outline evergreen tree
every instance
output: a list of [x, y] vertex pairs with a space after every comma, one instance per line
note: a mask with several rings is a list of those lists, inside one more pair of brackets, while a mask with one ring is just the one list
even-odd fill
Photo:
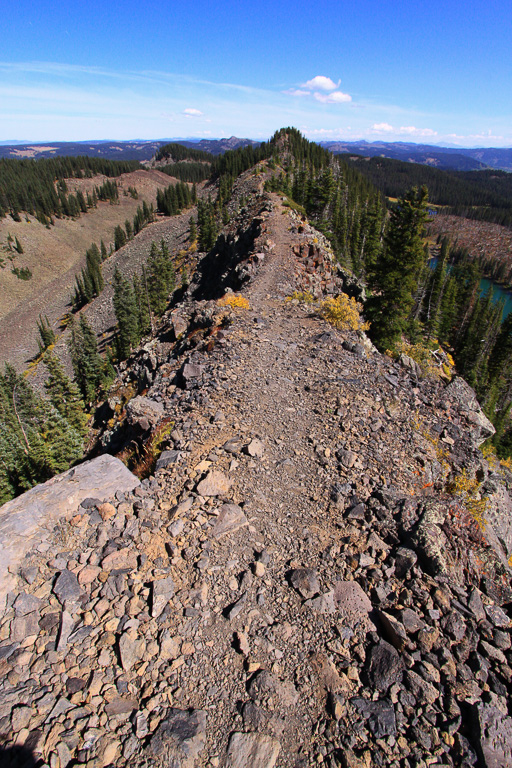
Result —
[[114, 274], [114, 290], [113, 303], [116, 316], [118, 323], [118, 331], [117, 342], [120, 359], [126, 359], [133, 348], [137, 344], [140, 339], [139, 312], [132, 283], [125, 278], [121, 273], [117, 267]]
[[47, 353], [44, 358], [44, 363], [48, 369], [49, 375], [45, 385], [50, 402], [77, 432], [82, 435], [85, 435], [87, 421], [86, 417], [84, 404], [77, 386], [66, 374], [62, 364], [57, 356], [52, 353]]
[[72, 318], [70, 325], [71, 334], [69, 345], [75, 380], [86, 404], [90, 404], [96, 400], [103, 381], [103, 361], [98, 352], [96, 337], [85, 317], [82, 313], [78, 323]]
[[44, 319], [40, 314], [37, 324], [40, 339], [38, 342], [40, 352], [42, 352], [50, 346], [55, 343], [55, 333], [50, 324], [48, 317], [45, 315]]
[[384, 349], [393, 348], [406, 328], [413, 305], [418, 282], [418, 277], [425, 260], [423, 241], [425, 228], [427, 201], [427, 191], [424, 186], [420, 191], [416, 188], [405, 194], [392, 211], [386, 234], [384, 247], [369, 278], [374, 295], [369, 303], [367, 313], [371, 322], [371, 336], [379, 348]]

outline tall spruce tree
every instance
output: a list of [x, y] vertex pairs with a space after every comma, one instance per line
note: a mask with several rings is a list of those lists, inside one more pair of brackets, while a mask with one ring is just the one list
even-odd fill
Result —
[[393, 349], [406, 329], [413, 305], [420, 271], [425, 261], [425, 255], [423, 241], [427, 211], [428, 192], [425, 186], [420, 189], [414, 188], [403, 196], [392, 211], [386, 233], [384, 247], [369, 278], [373, 294], [367, 306], [367, 314], [371, 323], [371, 338], [380, 349]]
[[132, 283], [122, 275], [117, 267], [114, 274], [114, 290], [113, 303], [118, 325], [117, 345], [120, 360], [127, 358], [140, 339], [139, 322], [139, 312]]
[[93, 403], [97, 398], [103, 382], [103, 362], [98, 350], [96, 337], [85, 316], [81, 314], [78, 324], [73, 317], [70, 326], [71, 334], [69, 344], [70, 353], [74, 372], [75, 380], [84, 400], [87, 405]]

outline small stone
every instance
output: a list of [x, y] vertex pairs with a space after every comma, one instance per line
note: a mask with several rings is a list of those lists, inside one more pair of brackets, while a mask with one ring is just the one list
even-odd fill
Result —
[[79, 572], [78, 577], [78, 581], [81, 586], [89, 585], [95, 581], [102, 569], [98, 566], [91, 565], [87, 565]]
[[77, 601], [83, 594], [78, 581], [76, 574], [66, 569], [65, 569], [58, 576], [54, 585], [53, 590], [62, 606], [65, 601]]
[[370, 653], [370, 660], [368, 673], [371, 684], [379, 690], [384, 693], [395, 683], [401, 679], [402, 673], [404, 667], [403, 662], [396, 649], [392, 645], [382, 640], [379, 644], [373, 647]]
[[199, 483], [197, 487], [197, 492], [202, 496], [208, 497], [221, 496], [225, 496], [229, 491], [233, 483], [234, 482], [218, 470], [212, 470], [207, 474], [206, 478]]
[[248, 656], [250, 651], [249, 642], [247, 634], [243, 632], [237, 632], [235, 636], [236, 638], [236, 642], [240, 651], [244, 656]]
[[219, 539], [228, 534], [233, 533], [242, 527], [247, 526], [248, 522], [242, 510], [238, 505], [232, 504], [223, 504], [220, 509], [212, 531], [212, 538]]
[[21, 705], [23, 706], [16, 707], [12, 710], [11, 721], [11, 727], [14, 733], [18, 733], [24, 728], [28, 727], [30, 721], [34, 713], [30, 707]]
[[265, 447], [262, 441], [257, 438], [253, 438], [247, 446], [246, 450], [248, 455], [255, 458], [260, 458], [264, 455]]
[[131, 570], [136, 570], [138, 565], [138, 559], [137, 552], [128, 547], [124, 547], [111, 553], [104, 558], [101, 563], [101, 567], [105, 571], [128, 569]]
[[407, 670], [405, 674], [406, 681], [406, 685], [410, 690], [414, 697], [420, 705], [431, 705], [438, 699], [440, 694], [436, 687], [422, 678], [422, 677], [412, 670]]
[[21, 592], [16, 599], [14, 603], [15, 616], [24, 616], [28, 614], [39, 610], [42, 604], [42, 600], [34, 595]]
[[109, 503], [110, 502], [106, 502], [101, 504], [97, 505], [97, 510], [102, 520], [105, 521], [113, 517], [117, 514], [117, 511], [113, 504]]
[[235, 619], [243, 609], [247, 601], [247, 594], [245, 591], [240, 598], [226, 610], [226, 615], [229, 620]]
[[131, 713], [137, 708], [137, 703], [135, 699], [119, 697], [116, 697], [109, 702], [105, 707], [105, 711], [108, 716], [114, 716]]
[[255, 576], [260, 578], [264, 576], [265, 572], [265, 565], [260, 561], [256, 561], [253, 565], [253, 571]]
[[102, 760], [102, 764], [103, 768], [110, 765], [114, 764], [116, 756], [121, 746], [120, 742], [116, 739], [114, 739], [108, 743], [103, 753]]
[[175, 593], [175, 585], [171, 576], [167, 577], [153, 582], [152, 589], [152, 609], [151, 614], [153, 618], [159, 617]]
[[290, 580], [293, 587], [306, 599], [311, 599], [320, 592], [320, 585], [317, 573], [314, 569], [308, 568], [300, 568], [292, 571], [290, 575]]
[[413, 550], [403, 547], [399, 547], [396, 552], [395, 557], [395, 575], [399, 578], [404, 578], [409, 571], [417, 562], [417, 555]]
[[351, 699], [351, 703], [367, 722], [370, 730], [377, 739], [396, 735], [396, 723], [394, 707], [390, 701], [385, 698], [375, 702], [357, 697]]
[[121, 637], [119, 641], [119, 649], [122, 667], [126, 671], [130, 671], [135, 663], [136, 663], [143, 658], [146, 647], [146, 643], [143, 637], [139, 637], [135, 629], [128, 629]]

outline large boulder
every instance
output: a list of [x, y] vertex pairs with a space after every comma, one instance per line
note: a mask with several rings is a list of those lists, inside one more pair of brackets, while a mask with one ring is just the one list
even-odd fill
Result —
[[15, 574], [25, 554], [35, 545], [41, 545], [49, 536], [55, 524], [63, 518], [70, 518], [76, 513], [81, 502], [90, 497], [103, 501], [113, 498], [117, 492], [129, 492], [141, 483], [139, 479], [132, 474], [121, 461], [109, 455], [104, 455], [83, 463], [35, 487], [0, 507], [0, 608], [4, 603], [7, 593], [15, 584]]

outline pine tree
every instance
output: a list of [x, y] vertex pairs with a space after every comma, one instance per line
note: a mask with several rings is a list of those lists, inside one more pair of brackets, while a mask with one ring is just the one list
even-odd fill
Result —
[[86, 404], [90, 404], [96, 400], [103, 381], [103, 361], [98, 352], [96, 337], [85, 317], [82, 313], [78, 324], [73, 318], [70, 324], [71, 335], [69, 345], [75, 380]]
[[40, 352], [42, 352], [50, 346], [55, 343], [56, 336], [50, 324], [48, 317], [45, 315], [44, 320], [40, 313], [37, 325], [40, 338], [38, 342]]
[[77, 386], [66, 374], [62, 364], [58, 357], [52, 353], [47, 353], [44, 358], [44, 363], [48, 369], [49, 373], [45, 386], [50, 402], [79, 434], [84, 435], [86, 430], [86, 425], [87, 421], [84, 404]]
[[380, 349], [393, 349], [406, 327], [412, 309], [420, 271], [425, 261], [423, 241], [425, 227], [428, 192], [423, 186], [421, 190], [415, 188], [404, 195], [392, 211], [385, 238], [385, 244], [373, 271], [369, 276], [372, 289], [375, 293], [367, 307], [367, 314], [371, 322], [371, 337]]
[[114, 276], [114, 293], [113, 300], [114, 308], [118, 324], [118, 335], [117, 342], [120, 359], [126, 359], [135, 345], [140, 341], [139, 312], [134, 291], [133, 286], [121, 273], [117, 267]]

